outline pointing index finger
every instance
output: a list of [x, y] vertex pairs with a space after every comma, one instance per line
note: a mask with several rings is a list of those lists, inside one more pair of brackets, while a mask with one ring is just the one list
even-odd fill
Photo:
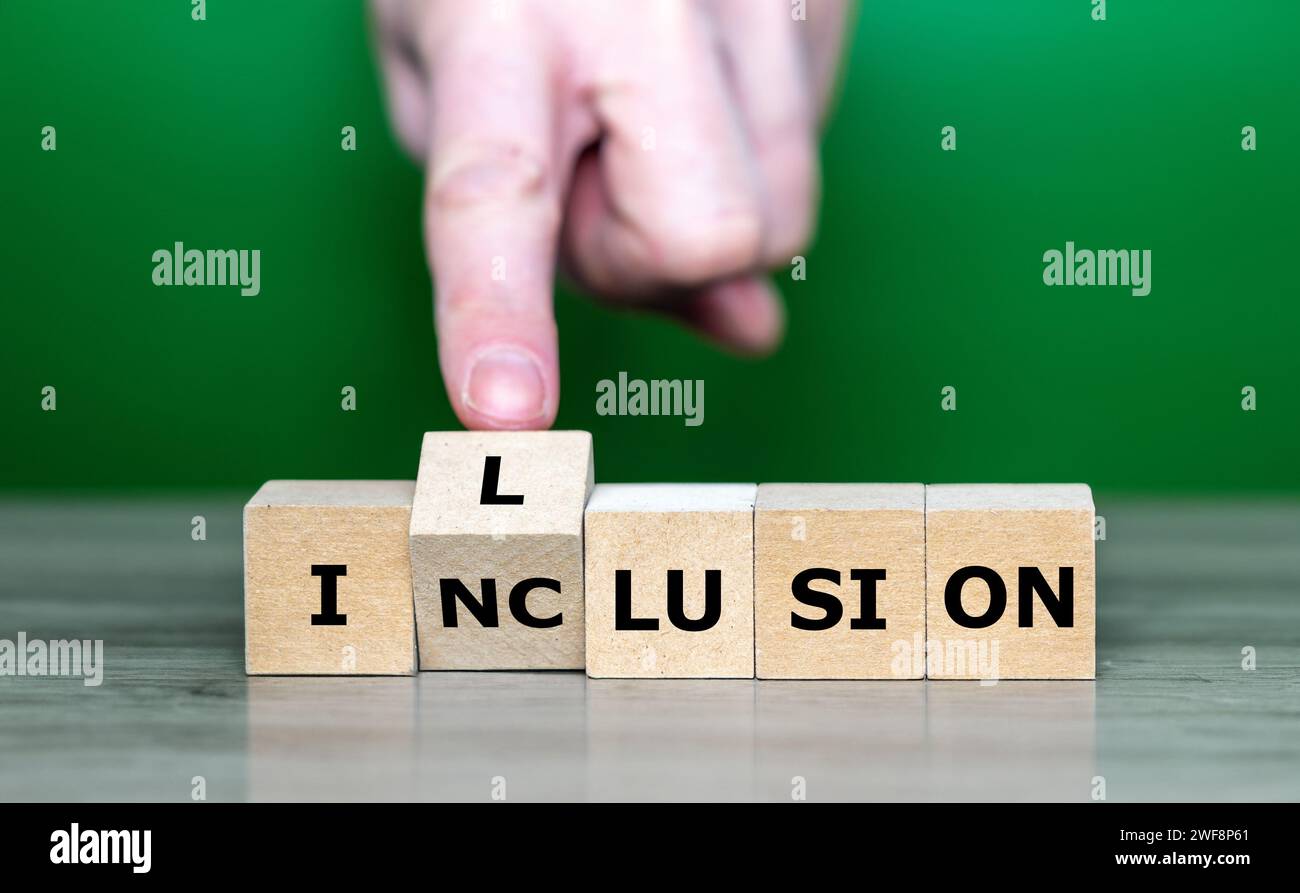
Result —
[[557, 174], [551, 56], [540, 38], [519, 23], [483, 15], [472, 23], [461, 22], [439, 43], [431, 60], [431, 143], [427, 174], [425, 214], [426, 244], [435, 282], [435, 313], [441, 370], [453, 407], [463, 423], [472, 428], [540, 428], [552, 424], [558, 402], [558, 346], [552, 306], [552, 282], [562, 186]]

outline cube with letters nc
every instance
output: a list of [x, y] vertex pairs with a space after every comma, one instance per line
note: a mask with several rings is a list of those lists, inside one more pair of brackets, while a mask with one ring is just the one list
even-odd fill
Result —
[[421, 670], [583, 669], [584, 665], [583, 512], [595, 478], [591, 434], [581, 431], [534, 432], [431, 432], [423, 438], [409, 537]]

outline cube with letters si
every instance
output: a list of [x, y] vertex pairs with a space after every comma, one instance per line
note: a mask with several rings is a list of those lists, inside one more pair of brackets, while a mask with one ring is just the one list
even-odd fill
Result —
[[924, 486], [918, 483], [772, 484], [760, 484], [755, 514], [755, 598], [756, 666], [759, 679], [854, 679], [919, 678], [924, 675], [923, 644], [925, 629], [925, 557]]

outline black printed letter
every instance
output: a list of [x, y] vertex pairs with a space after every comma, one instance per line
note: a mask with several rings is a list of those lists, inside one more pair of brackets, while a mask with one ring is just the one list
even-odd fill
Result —
[[458, 628], [456, 598], [462, 601], [482, 627], [495, 628], [499, 626], [496, 596], [495, 579], [485, 578], [481, 580], [483, 599], [482, 603], [477, 602], [472, 594], [460, 580], [455, 578], [443, 578], [439, 580], [443, 623], [444, 628]]
[[509, 599], [510, 610], [513, 617], [523, 626], [540, 629], [559, 626], [562, 622], [562, 613], [557, 613], [549, 618], [537, 618], [529, 613], [526, 603], [526, 597], [532, 589], [546, 589], [557, 593], [561, 593], [561, 586], [558, 580], [546, 578], [528, 578], [518, 583], [512, 588]]
[[[949, 579], [945, 588], [945, 604], [950, 618], [960, 626], [971, 629], [986, 628], [993, 625], [1001, 618], [1006, 606], [1006, 589], [1005, 584], [999, 575], [991, 569], [983, 566], [968, 566], [958, 570]], [[962, 588], [966, 581], [973, 578], [979, 578], [985, 581], [989, 589], [990, 603], [987, 612], [978, 618], [967, 614], [961, 602]]]
[[882, 569], [855, 569], [850, 571], [850, 578], [860, 582], [860, 617], [853, 619], [850, 625], [852, 629], [886, 629], [886, 619], [876, 617], [876, 583], [886, 579], [886, 571]]
[[348, 575], [346, 565], [311, 565], [311, 575], [321, 577], [321, 611], [311, 615], [311, 625], [331, 626], [336, 625], [347, 625], [347, 615], [337, 613], [337, 577]]
[[1069, 628], [1073, 627], [1073, 567], [1059, 567], [1059, 581], [1060, 597], [1056, 597], [1039, 568], [1033, 567], [1019, 567], [1019, 593], [1018, 622], [1020, 627], [1029, 628], [1033, 626], [1033, 593], [1037, 593], [1058, 627]]
[[843, 608], [839, 599], [834, 595], [810, 589], [810, 582], [814, 580], [825, 580], [839, 585], [842, 577], [838, 571], [826, 568], [810, 568], [800, 572], [794, 577], [791, 584], [791, 592], [795, 599], [804, 604], [825, 611], [825, 617], [818, 619], [807, 619], [792, 611], [791, 616], [791, 624], [794, 628], [809, 631], [825, 630], [834, 627], [842, 618]]
[[685, 616], [683, 570], [668, 570], [667, 575], [668, 599], [668, 612], [670, 621], [676, 627], [684, 631], [704, 631], [714, 627], [720, 618], [721, 610], [721, 570], [705, 570], [705, 606], [703, 614], [699, 620], [690, 620]]
[[522, 505], [524, 501], [524, 495], [506, 495], [497, 493], [501, 461], [501, 456], [486, 456], [485, 459], [480, 501], [480, 505]]
[[660, 627], [657, 619], [633, 618], [632, 613], [631, 570], [615, 570], [615, 630], [656, 630]]

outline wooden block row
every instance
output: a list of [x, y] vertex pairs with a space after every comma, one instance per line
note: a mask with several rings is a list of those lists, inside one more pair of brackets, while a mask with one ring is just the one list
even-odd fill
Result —
[[247, 671], [254, 674], [411, 673], [418, 630], [419, 669], [585, 669], [593, 677], [682, 677], [824, 679], [917, 679], [1093, 678], [1094, 672], [1093, 504], [1084, 485], [755, 484], [594, 484], [591, 438], [586, 432], [459, 432], [426, 434], [416, 482], [270, 482], [250, 501], [245, 513]]

